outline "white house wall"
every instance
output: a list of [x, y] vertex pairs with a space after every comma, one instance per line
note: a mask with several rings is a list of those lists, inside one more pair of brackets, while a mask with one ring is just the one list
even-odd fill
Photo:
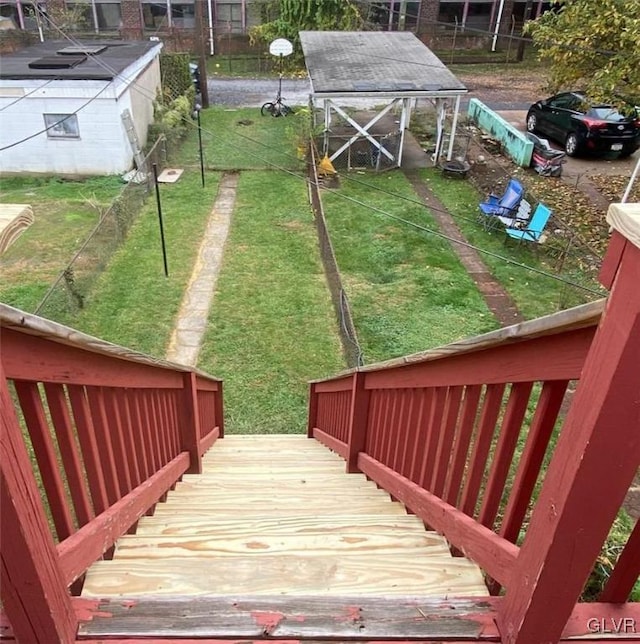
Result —
[[[0, 152], [0, 171], [15, 173], [40, 173], [62, 175], [91, 175], [122, 174], [133, 166], [133, 153], [120, 116], [125, 108], [129, 109], [133, 117], [140, 144], [144, 145], [149, 124], [153, 121], [153, 102], [160, 85], [159, 51], [162, 46], [158, 45], [128, 67], [112, 81], [80, 80], [59, 80], [47, 81], [42, 79], [0, 80], [0, 149], [16, 144]], [[79, 138], [50, 138], [45, 131], [44, 114], [69, 114], [77, 112]]]
[[160, 91], [161, 79], [159, 59], [155, 57], [127, 89], [120, 99], [122, 108], [128, 100], [137, 135], [141, 145], [146, 144], [148, 128], [153, 122], [154, 116], [153, 101]]
[[[36, 136], [0, 152], [0, 169], [4, 172], [19, 172], [70, 175], [114, 174], [126, 171], [131, 165], [131, 153], [127, 146], [123, 145], [124, 134], [112, 87], [105, 88], [109, 81], [55, 81], [44, 85], [42, 80], [22, 81], [27, 94], [37, 87], [43, 88], [2, 111], [2, 126], [0, 130], [0, 149], [36, 134]], [[79, 138], [67, 139], [50, 138], [45, 130], [44, 114], [70, 114], [77, 111]], [[0, 109], [11, 103], [12, 99], [0, 98]]]

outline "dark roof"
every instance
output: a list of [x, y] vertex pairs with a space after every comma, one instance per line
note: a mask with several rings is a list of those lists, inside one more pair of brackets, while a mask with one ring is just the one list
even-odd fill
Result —
[[412, 32], [342, 32], [300, 31], [300, 38], [308, 73], [311, 79], [314, 94], [367, 93], [417, 94], [442, 93], [462, 94], [467, 89], [430, 50]]
[[[92, 40], [74, 44], [73, 52], [69, 50], [69, 41], [60, 40], [58, 41], [46, 41], [3, 56], [0, 68], [0, 79], [48, 79], [53, 78], [83, 80], [111, 80], [135, 61], [157, 46], [158, 42], [144, 41], [104, 41]], [[70, 58], [69, 53], [73, 53], [72, 58], [78, 58], [86, 47], [87, 52], [86, 59], [74, 65], [61, 68], [53, 64], [52, 60], [58, 57], [62, 60]], [[50, 65], [39, 64], [41, 68], [33, 68], [28, 65], [44, 58]], [[65, 48], [68, 53], [64, 54], [57, 53]], [[89, 51], [100, 51], [93, 55]]]

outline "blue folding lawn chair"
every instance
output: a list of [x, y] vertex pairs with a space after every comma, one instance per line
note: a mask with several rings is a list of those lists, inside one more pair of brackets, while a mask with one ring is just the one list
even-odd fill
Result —
[[505, 228], [506, 237], [505, 241], [510, 238], [522, 241], [532, 242], [536, 244], [540, 243], [543, 232], [552, 213], [548, 207], [540, 202], [537, 206], [526, 227], [509, 227]]
[[481, 220], [485, 228], [492, 228], [499, 221], [497, 217], [515, 218], [517, 212], [524, 195], [525, 190], [521, 183], [515, 179], [510, 179], [504, 194], [501, 196], [491, 193], [484, 202], [480, 202]]

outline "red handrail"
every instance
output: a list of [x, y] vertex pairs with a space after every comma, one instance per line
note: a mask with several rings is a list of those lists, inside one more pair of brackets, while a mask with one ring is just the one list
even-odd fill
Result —
[[[201, 456], [223, 432], [222, 381], [190, 368], [145, 356], [0, 304], [0, 328], [3, 405], [3, 447], [20, 454], [21, 469], [9, 469], [2, 452], [2, 481], [11, 501], [2, 506], [3, 537], [9, 524], [19, 526], [18, 532], [1, 541], [3, 569], [2, 600], [17, 639], [45, 641], [54, 632], [62, 633], [70, 625], [50, 622], [59, 618], [42, 616], [42, 625], [18, 607], [33, 604], [34, 587], [39, 588], [43, 604], [56, 595], [64, 605], [67, 589], [98, 557], [107, 556], [114, 542], [157, 503], [185, 472], [201, 472]], [[12, 563], [24, 559], [33, 561], [33, 576], [22, 588], [11, 579]]]

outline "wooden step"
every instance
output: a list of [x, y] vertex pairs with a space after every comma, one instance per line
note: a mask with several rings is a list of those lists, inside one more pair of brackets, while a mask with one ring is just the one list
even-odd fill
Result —
[[[254, 488], [231, 490], [224, 492], [213, 490], [176, 487], [167, 503], [208, 503], [242, 507], [242, 506], [269, 503], [279, 504], [284, 503], [306, 504], [325, 503], [327, 494], [320, 490], [298, 489], [299, 490], [261, 489], [256, 492]], [[375, 489], [358, 487], [350, 490], [331, 490], [331, 501], [349, 505], [363, 501], [390, 501], [391, 497], [385, 492]]]
[[150, 560], [117, 560], [96, 562], [87, 573], [82, 596], [114, 596], [133, 597], [141, 595], [196, 595], [219, 596], [239, 594], [326, 595], [403, 595], [410, 594], [467, 596], [486, 595], [487, 591], [478, 567], [464, 558], [390, 555], [368, 555], [364, 558], [340, 554], [339, 558], [335, 556], [306, 557], [302, 556], [267, 556], [259, 559], [255, 556], [241, 556], [212, 559], [179, 558]]
[[135, 535], [125, 535], [118, 541], [112, 561], [99, 561], [87, 572], [83, 595], [91, 597], [160, 595], [232, 596], [279, 595], [329, 596], [348, 595], [428, 595], [488, 596], [479, 568], [467, 559], [453, 558], [443, 537], [425, 530], [422, 522], [361, 474], [346, 474], [344, 460], [302, 435], [281, 437], [229, 437], [217, 442], [204, 458], [202, 475], [185, 475], [168, 494], [166, 502], [156, 504], [153, 515], [140, 518]]
[[[231, 518], [241, 516], [248, 518], [275, 516], [281, 517], [292, 516], [322, 516], [343, 514], [345, 510], [344, 504], [332, 504], [329, 498], [324, 505], [316, 504], [312, 506], [304, 505], [294, 505], [284, 502], [280, 505], [266, 504], [259, 506], [246, 506], [224, 507], [213, 504], [206, 504], [171, 502], [157, 504], [154, 514], [156, 517], [185, 514], [191, 517], [211, 516]], [[403, 504], [376, 500], [359, 503], [348, 508], [349, 513], [353, 515], [378, 513], [385, 516], [402, 515], [407, 514]]]
[[319, 478], [308, 481], [304, 479], [267, 479], [261, 478], [257, 480], [250, 479], [220, 480], [202, 478], [201, 480], [191, 479], [177, 483], [174, 491], [216, 491], [223, 494], [238, 491], [247, 492], [255, 490], [260, 490], [264, 492], [273, 491], [289, 491], [293, 492], [309, 490], [320, 493], [330, 489], [331, 493], [341, 490], [375, 490], [379, 489], [374, 482], [360, 479], [352, 480], [345, 476], [326, 480]]
[[201, 517], [186, 517], [178, 515], [145, 516], [139, 520], [136, 535], [207, 536], [218, 536], [250, 540], [259, 536], [298, 535], [329, 535], [336, 534], [348, 536], [365, 532], [369, 534], [424, 534], [431, 535], [435, 533], [425, 531], [423, 523], [414, 515], [400, 515], [388, 517], [377, 515], [343, 515], [324, 516], [322, 517], [310, 516], [288, 517], [257, 517], [249, 520], [246, 516], [241, 518]]
[[379, 534], [364, 532], [350, 534], [274, 535], [255, 534], [248, 538], [226, 535], [202, 537], [187, 536], [181, 537], [151, 537], [147, 535], [126, 535], [119, 540], [115, 558], [143, 559], [197, 557], [204, 558], [255, 554], [261, 556], [277, 554], [284, 555], [327, 556], [333, 553], [350, 554], [390, 554], [401, 552], [406, 555], [417, 555], [424, 554], [442, 556], [449, 556], [449, 550], [444, 540], [437, 534], [427, 532], [402, 534], [386, 531]]

